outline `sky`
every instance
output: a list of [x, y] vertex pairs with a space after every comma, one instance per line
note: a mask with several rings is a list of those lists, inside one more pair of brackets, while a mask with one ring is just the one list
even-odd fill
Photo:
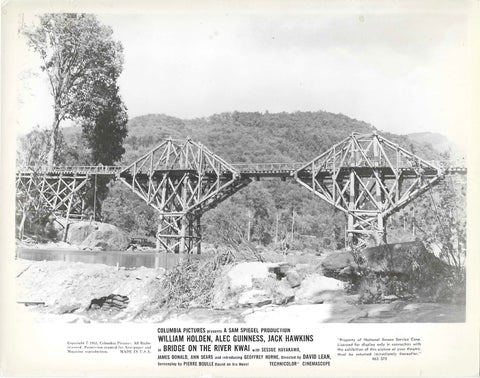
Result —
[[[461, 12], [317, 12], [261, 12], [243, 9], [242, 11], [168, 12], [149, 14], [98, 14], [99, 21], [113, 27], [113, 36], [122, 43], [124, 50], [124, 68], [119, 81], [121, 95], [127, 107], [130, 118], [151, 113], [161, 113], [182, 118], [196, 118], [229, 111], [289, 112], [322, 110], [341, 114], [370, 123], [378, 129], [402, 134], [420, 131], [440, 132], [462, 146], [459, 130], [468, 123], [471, 103], [467, 15]], [[46, 79], [38, 68], [39, 58], [25, 48], [21, 55], [18, 130], [24, 134], [36, 125], [49, 126], [53, 115]]]

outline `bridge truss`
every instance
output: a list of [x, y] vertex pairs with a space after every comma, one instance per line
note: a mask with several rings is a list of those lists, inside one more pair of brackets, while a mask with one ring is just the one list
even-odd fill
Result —
[[240, 177], [240, 173], [232, 166], [202, 145], [191, 140], [179, 141], [168, 139], [126, 168], [120, 172], [119, 177], [128, 187], [148, 204], [157, 210], [159, 214], [160, 222], [157, 235], [158, 245], [168, 252], [190, 253], [195, 250], [200, 254], [201, 232], [201, 215], [248, 184], [251, 180]]
[[428, 189], [438, 183], [444, 176], [445, 170], [419, 157], [375, 133], [366, 135], [353, 134], [331, 148], [298, 170], [294, 174], [295, 180], [319, 197], [347, 215], [347, 232], [350, 244], [364, 246], [372, 237], [377, 244], [386, 243], [386, 221], [389, 216], [401, 209]]
[[386, 221], [390, 215], [403, 208], [450, 173], [467, 173], [463, 167], [445, 169], [438, 164], [426, 161], [376, 133], [361, 135], [354, 133], [308, 163], [300, 164], [230, 164], [203, 145], [190, 140], [166, 140], [127, 167], [60, 167], [41, 171], [21, 170], [17, 173], [17, 210], [36, 203], [46, 205], [53, 214], [69, 217], [84, 210], [81, 205], [81, 194], [90, 178], [100, 175], [120, 180], [158, 213], [157, 249], [172, 253], [201, 253], [201, 216], [254, 180], [269, 179], [293, 180], [346, 215], [349, 245], [365, 246], [372, 238], [377, 244], [386, 243]]
[[48, 213], [56, 218], [61, 217], [66, 219], [66, 223], [58, 222], [63, 226], [67, 226], [70, 217], [81, 217], [84, 212], [84, 206], [83, 195], [90, 176], [85, 173], [57, 171], [43, 171], [25, 170], [16, 174], [16, 206], [24, 215], [28, 209], [35, 211], [39, 215], [42, 211]]

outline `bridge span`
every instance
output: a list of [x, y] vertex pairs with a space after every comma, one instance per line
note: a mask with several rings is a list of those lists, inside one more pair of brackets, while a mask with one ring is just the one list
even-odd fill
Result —
[[78, 166], [19, 168], [17, 172], [17, 210], [28, 206], [46, 204], [52, 214], [65, 216], [67, 220], [75, 214], [82, 214], [85, 210], [82, 200], [88, 181], [98, 176], [119, 180], [159, 213], [159, 225], [157, 235], [157, 247], [171, 253], [201, 253], [201, 216], [254, 180], [277, 179], [296, 182], [346, 215], [349, 244], [363, 246], [373, 239], [378, 244], [386, 242], [386, 219], [442, 180], [447, 174], [466, 174], [466, 168], [462, 166], [448, 166], [441, 162], [427, 161], [375, 133], [363, 135], [354, 133], [309, 162], [289, 163], [230, 164], [203, 145], [190, 139], [182, 140], [167, 139], [128, 166]]

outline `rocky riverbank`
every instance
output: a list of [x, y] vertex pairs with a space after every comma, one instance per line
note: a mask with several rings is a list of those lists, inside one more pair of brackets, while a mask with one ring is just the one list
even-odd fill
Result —
[[38, 321], [73, 322], [196, 322], [200, 323], [237, 322], [267, 322], [273, 318], [277, 321], [324, 322], [462, 322], [465, 318], [465, 305], [431, 303], [418, 303], [395, 300], [390, 303], [357, 305], [355, 296], [346, 293], [344, 282], [315, 273], [315, 265], [309, 264], [292, 265], [279, 263], [246, 262], [225, 267], [215, 282], [212, 305], [208, 308], [174, 308], [158, 304], [166, 272], [162, 269], [137, 268], [128, 270], [100, 264], [73, 263], [57, 261], [35, 262], [17, 259], [17, 280], [19, 288], [18, 302], [21, 309], [32, 313]]

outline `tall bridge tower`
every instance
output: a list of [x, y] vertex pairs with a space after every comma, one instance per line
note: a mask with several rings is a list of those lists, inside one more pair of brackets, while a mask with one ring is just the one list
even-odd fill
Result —
[[440, 181], [448, 171], [441, 167], [423, 159], [375, 133], [364, 135], [354, 133], [296, 171], [294, 175], [296, 181], [319, 197], [346, 214], [347, 218], [348, 245], [365, 246], [372, 237], [377, 244], [386, 243], [386, 221], [389, 216], [401, 209]]
[[249, 183], [250, 179], [241, 177], [239, 172], [235, 168], [213, 153], [204, 146], [189, 139], [182, 141], [168, 139], [120, 172], [119, 177], [128, 187], [148, 204], [158, 211], [160, 222], [157, 235], [157, 249], [163, 249], [168, 252], [177, 253], [200, 253], [201, 243], [201, 227], [200, 220], [203, 213], [212, 208]]

